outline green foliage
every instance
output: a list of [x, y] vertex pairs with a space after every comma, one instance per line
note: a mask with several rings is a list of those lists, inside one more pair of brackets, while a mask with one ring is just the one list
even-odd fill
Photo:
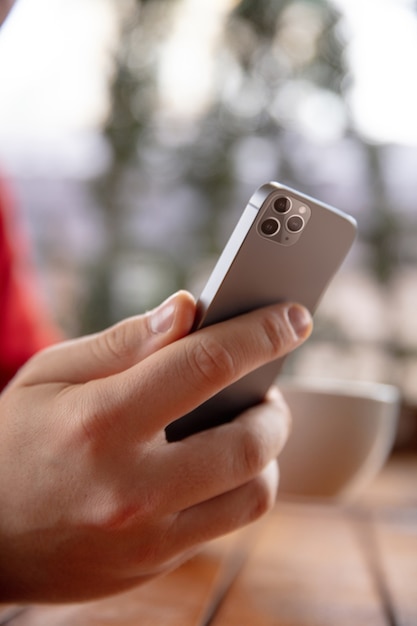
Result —
[[[125, 224], [148, 213], [151, 199], [156, 193], [164, 204], [161, 220], [176, 210], [171, 201], [175, 190], [186, 189], [195, 194], [195, 221], [200, 226], [192, 228], [181, 254], [176, 254], [172, 246], [161, 246], [157, 251], [159, 261], [165, 266], [172, 288], [186, 285], [189, 272], [198, 261], [216, 252], [220, 244], [220, 232], [243, 183], [237, 174], [236, 157], [244, 141], [256, 137], [265, 139], [275, 150], [278, 162], [275, 177], [303, 189], [307, 186], [294, 165], [300, 142], [288, 143], [288, 135], [298, 133], [275, 109], [288, 86], [296, 83], [335, 94], [343, 105], [343, 86], [347, 84], [343, 53], [344, 45], [338, 29], [339, 13], [324, 0], [241, 0], [228, 15], [212, 59], [216, 74], [210, 101], [196, 119], [186, 120], [171, 119], [161, 110], [157, 79], [162, 47], [171, 32], [179, 3], [172, 0], [137, 0], [133, 3], [114, 0], [121, 16], [121, 31], [110, 90], [111, 108], [103, 130], [111, 155], [110, 165], [102, 179], [96, 182], [96, 189], [109, 234], [109, 247], [92, 271], [91, 297], [87, 304], [84, 330], [92, 330], [105, 325], [120, 317], [153, 305], [164, 293], [164, 288], [152, 290], [152, 296], [139, 298], [134, 309], [128, 304], [114, 301], [115, 269], [123, 259], [154, 257], [155, 251], [147, 236], [134, 234]], [[393, 262], [391, 240], [394, 218], [387, 207], [381, 220], [378, 206], [368, 234], [369, 241], [376, 242], [374, 264], [379, 277], [387, 279]]]

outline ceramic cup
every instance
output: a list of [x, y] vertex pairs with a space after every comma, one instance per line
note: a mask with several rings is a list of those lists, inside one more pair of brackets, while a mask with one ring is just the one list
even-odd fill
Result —
[[291, 435], [279, 458], [280, 472], [280, 495], [313, 498], [338, 498], [354, 496], [370, 483], [382, 467], [390, 452], [395, 438], [399, 408], [399, 391], [393, 386], [370, 382], [292, 379], [277, 382], [291, 410], [293, 423]]

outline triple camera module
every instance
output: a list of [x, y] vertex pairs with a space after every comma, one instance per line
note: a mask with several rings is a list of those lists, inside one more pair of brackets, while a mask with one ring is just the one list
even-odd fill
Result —
[[284, 245], [291, 245], [296, 242], [304, 229], [311, 215], [311, 210], [308, 205], [303, 203], [297, 199], [282, 195], [278, 195], [273, 198], [262, 215], [258, 228], [260, 234], [264, 236]]

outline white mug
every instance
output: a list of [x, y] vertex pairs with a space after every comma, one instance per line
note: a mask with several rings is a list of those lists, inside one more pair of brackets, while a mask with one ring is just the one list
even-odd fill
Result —
[[368, 485], [381, 469], [389, 454], [395, 439], [399, 409], [399, 393], [396, 387], [379, 383], [317, 379], [282, 379], [278, 384], [291, 411], [293, 419], [293, 428], [289, 439], [279, 458], [280, 474], [280, 493], [288, 496], [323, 498], [338, 498], [354, 496]]

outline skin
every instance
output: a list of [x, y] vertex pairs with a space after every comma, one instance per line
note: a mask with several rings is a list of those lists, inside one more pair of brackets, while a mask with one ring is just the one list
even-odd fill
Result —
[[0, 0], [0, 27], [6, 18], [10, 10], [14, 4], [14, 0]]
[[278, 481], [277, 458], [288, 435], [290, 417], [286, 406], [276, 388], [270, 392], [264, 403], [249, 410], [231, 423], [192, 436], [180, 442], [166, 443], [164, 427], [249, 371], [296, 348], [310, 335], [311, 316], [299, 305], [279, 304], [189, 334], [195, 314], [195, 302], [188, 292], [179, 292], [152, 312], [124, 321], [102, 333], [63, 343], [39, 353], [26, 364], [0, 397], [0, 600], [56, 602], [84, 600], [122, 591], [174, 568], [207, 541], [252, 522], [274, 506]]

